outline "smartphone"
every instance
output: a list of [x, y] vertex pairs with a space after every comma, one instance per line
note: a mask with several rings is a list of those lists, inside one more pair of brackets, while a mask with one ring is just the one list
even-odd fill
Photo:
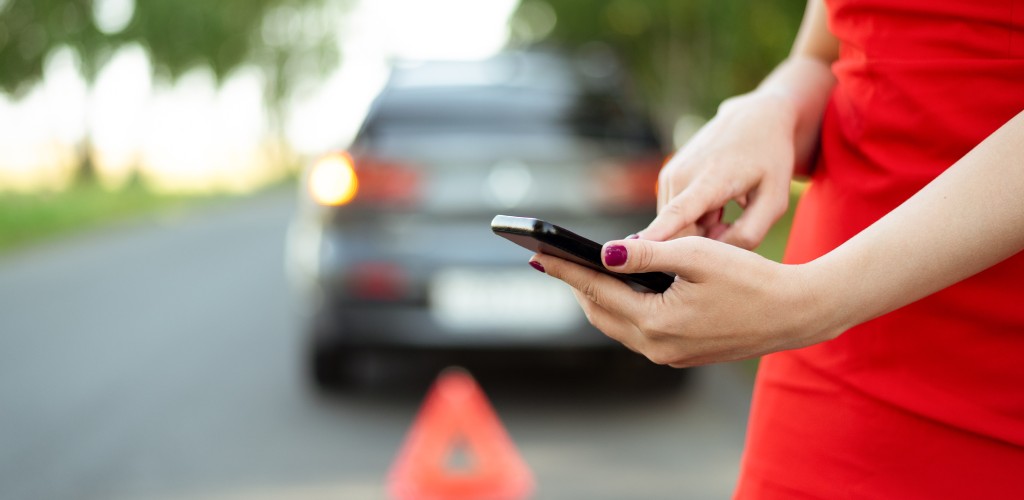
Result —
[[602, 245], [556, 225], [539, 219], [501, 215], [496, 215], [490, 224], [493, 232], [529, 250], [554, 256], [565, 259], [620, 279], [640, 291], [663, 293], [670, 287], [674, 280], [674, 275], [658, 272], [653, 272], [626, 274], [613, 272], [604, 267], [601, 257]]

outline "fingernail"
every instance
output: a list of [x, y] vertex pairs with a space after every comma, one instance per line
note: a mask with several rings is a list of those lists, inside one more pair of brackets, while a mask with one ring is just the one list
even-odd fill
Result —
[[539, 271], [543, 273], [545, 272], [543, 265], [536, 261], [532, 260], [530, 261], [529, 262], [530, 266]]
[[630, 240], [635, 239], [639, 239], [639, 235], [635, 233], [629, 235], [624, 239]]
[[607, 266], [620, 266], [626, 263], [627, 259], [627, 248], [621, 245], [609, 245], [604, 250], [604, 260]]

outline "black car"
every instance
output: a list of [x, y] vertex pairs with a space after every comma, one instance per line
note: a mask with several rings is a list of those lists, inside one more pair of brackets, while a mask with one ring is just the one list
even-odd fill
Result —
[[555, 53], [507, 53], [485, 61], [416, 63], [398, 66], [372, 106], [350, 148], [325, 155], [304, 172], [300, 205], [290, 229], [288, 258], [291, 271], [308, 311], [309, 373], [317, 385], [346, 383], [348, 366], [368, 351], [449, 349], [501, 351], [506, 349], [575, 350], [620, 353], [631, 360], [639, 359], [589, 325], [567, 286], [528, 267], [529, 252], [493, 235], [488, 224], [496, 213], [543, 218], [597, 241], [621, 238], [644, 227], [654, 217], [656, 178], [667, 153], [647, 116], [629, 99], [623, 79], [618, 73], [589, 71], [572, 59]]

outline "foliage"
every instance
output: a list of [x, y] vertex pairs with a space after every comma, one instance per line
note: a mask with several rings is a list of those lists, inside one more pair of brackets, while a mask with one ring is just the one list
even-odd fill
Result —
[[[742, 0], [524, 0], [517, 12], [517, 21], [537, 25], [549, 22], [542, 13], [554, 14], [555, 24], [544, 42], [578, 49], [597, 42], [610, 45], [625, 62], [639, 82], [641, 92], [651, 104], [657, 107], [666, 120], [674, 119], [676, 114], [685, 112], [711, 116], [723, 98], [750, 90], [787, 54], [797, 30], [805, 4], [804, 0], [778, 0], [770, 2], [754, 2]], [[535, 26], [534, 32], [544, 30]]]
[[[220, 79], [242, 63], [251, 62], [266, 67], [277, 85], [273, 90], [276, 96], [282, 94], [287, 83], [283, 76], [288, 57], [302, 51], [302, 58], [314, 52], [319, 62], [333, 63], [338, 56], [328, 19], [311, 26], [307, 22], [295, 29], [301, 36], [278, 37], [277, 44], [266, 44], [268, 16], [284, 13], [298, 14], [304, 7], [324, 5], [324, 0], [135, 0], [131, 21], [117, 33], [104, 33], [97, 24], [94, 14], [95, 0], [0, 0], [0, 89], [17, 95], [41, 77], [46, 58], [54, 48], [66, 45], [76, 49], [87, 81], [93, 80], [105, 61], [117, 47], [134, 41], [147, 48], [157, 73], [172, 78], [197, 65], [208, 64]], [[278, 15], [281, 23], [303, 23], [296, 14], [290, 17]]]
[[[272, 123], [280, 130], [283, 98], [301, 79], [322, 77], [337, 64], [339, 56], [335, 32], [339, 20], [350, 0], [0, 0], [0, 90], [18, 97], [25, 94], [43, 75], [48, 57], [59, 48], [72, 48], [85, 81], [93, 83], [101, 68], [120, 46], [137, 44], [145, 48], [157, 77], [165, 81], [172, 80], [196, 67], [208, 66], [220, 81], [242, 64], [250, 64], [262, 69], [265, 95]], [[87, 182], [93, 180], [95, 172], [87, 145], [81, 148], [77, 178]], [[104, 23], [103, 8], [120, 7], [121, 22], [112, 26], [109, 19]]]

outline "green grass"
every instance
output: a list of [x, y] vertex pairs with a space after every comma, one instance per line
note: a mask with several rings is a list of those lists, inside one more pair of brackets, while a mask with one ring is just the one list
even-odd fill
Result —
[[182, 205], [200, 198], [196, 196], [177, 196], [156, 194], [141, 185], [133, 184], [116, 191], [107, 190], [93, 183], [81, 183], [61, 192], [27, 194], [6, 192], [0, 192], [0, 252], [41, 240], [60, 234], [92, 227], [108, 221], [117, 220], [160, 209]]

